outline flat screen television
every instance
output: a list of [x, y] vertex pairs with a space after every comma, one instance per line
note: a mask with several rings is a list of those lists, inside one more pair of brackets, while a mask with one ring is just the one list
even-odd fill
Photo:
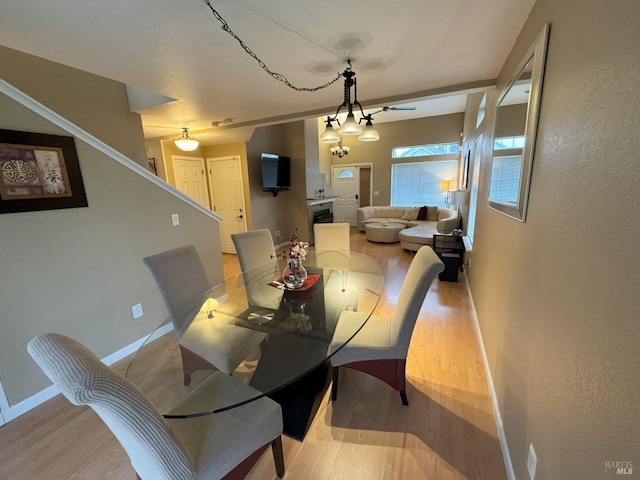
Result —
[[269, 191], [276, 195], [278, 191], [289, 190], [291, 185], [290, 170], [290, 158], [276, 154], [262, 153], [261, 159], [262, 185], [263, 191]]

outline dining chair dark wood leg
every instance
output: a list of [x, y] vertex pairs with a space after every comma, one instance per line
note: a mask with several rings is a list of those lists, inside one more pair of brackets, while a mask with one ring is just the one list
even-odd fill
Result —
[[339, 379], [339, 367], [333, 367], [332, 372], [332, 383], [331, 400], [334, 401], [337, 399], [338, 377]]
[[208, 370], [218, 370], [218, 369], [198, 355], [186, 348], [180, 345], [180, 351], [183, 365], [184, 385], [189, 386], [191, 379], [191, 374], [199, 370], [207, 369]]
[[276, 472], [277, 476], [281, 478], [284, 476], [285, 472], [283, 449], [282, 440], [281, 436], [278, 436], [271, 444], [275, 464]]

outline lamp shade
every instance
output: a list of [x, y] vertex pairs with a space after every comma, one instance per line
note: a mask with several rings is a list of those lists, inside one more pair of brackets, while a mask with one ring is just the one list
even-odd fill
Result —
[[360, 135], [363, 131], [363, 127], [356, 122], [353, 113], [350, 112], [347, 116], [346, 120], [340, 127], [338, 131], [339, 135]]
[[196, 149], [199, 145], [199, 141], [189, 137], [187, 128], [182, 128], [182, 137], [174, 140], [175, 145], [181, 150], [186, 151], [192, 151]]
[[440, 191], [453, 191], [457, 190], [457, 181], [455, 180], [444, 180], [440, 182]]
[[463, 191], [453, 191], [451, 194], [451, 204], [454, 206], [462, 206], [466, 205], [467, 192]]
[[333, 127], [329, 122], [324, 132], [323, 132], [318, 140], [322, 143], [338, 143], [341, 139], [339, 134]]
[[212, 298], [208, 298], [204, 303], [201, 309], [203, 311], [215, 310], [219, 307], [219, 303], [216, 299]]
[[378, 141], [380, 137], [379, 132], [374, 129], [372, 125], [367, 124], [364, 129], [361, 135], [357, 137], [359, 141], [363, 141], [367, 142]]

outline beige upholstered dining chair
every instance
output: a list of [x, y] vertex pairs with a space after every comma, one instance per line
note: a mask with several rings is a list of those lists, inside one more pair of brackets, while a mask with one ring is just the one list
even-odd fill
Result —
[[269, 287], [267, 283], [278, 278], [279, 266], [274, 244], [269, 229], [260, 229], [233, 234], [231, 236], [238, 258], [247, 292], [248, 301], [251, 305], [264, 307], [277, 310], [283, 297], [283, 291]]
[[198, 305], [190, 315], [176, 315], [189, 302], [211, 289], [204, 267], [195, 247], [188, 245], [146, 257], [143, 261], [151, 271], [173, 320], [175, 329], [179, 336], [180, 350], [183, 364], [184, 384], [189, 385], [192, 373], [204, 369], [217, 369], [230, 375], [240, 363], [268, 336], [264, 333], [225, 323], [221, 324], [209, 321], [205, 318], [196, 318], [199, 312]]
[[240, 265], [242, 271], [248, 271], [256, 267], [274, 262], [277, 258], [275, 248], [270, 230], [265, 228], [251, 231], [233, 234], [231, 236], [238, 258]]
[[330, 251], [343, 251], [348, 252], [350, 249], [350, 227], [349, 223], [317, 223], [313, 225], [314, 231], [315, 252], [320, 253]]
[[427, 292], [436, 275], [444, 269], [444, 265], [430, 247], [420, 248], [411, 263], [399, 294], [398, 300], [391, 317], [378, 317], [372, 316], [347, 344], [340, 348], [349, 338], [356, 329], [351, 325], [362, 325], [364, 313], [345, 311], [340, 315], [331, 346], [332, 353], [331, 362], [333, 369], [332, 400], [336, 401], [338, 385], [339, 368], [344, 367], [358, 370], [379, 378], [399, 392], [403, 405], [407, 405], [405, 369], [407, 356], [412, 333]]
[[[73, 405], [87, 405], [93, 409], [117, 438], [127, 453], [139, 479], [148, 480], [236, 479], [244, 477], [271, 443], [278, 477], [284, 476], [284, 463], [281, 440], [282, 426], [281, 408], [276, 402], [264, 397], [239, 407], [215, 414], [194, 418], [164, 418], [140, 390], [126, 378], [106, 366], [88, 349], [77, 341], [62, 335], [50, 333], [33, 338], [28, 345], [29, 353], [44, 372]], [[212, 403], [210, 408], [215, 408], [215, 393], [240, 400], [254, 396], [259, 392], [221, 372], [216, 372], [187, 397], [186, 402], [204, 388]]]

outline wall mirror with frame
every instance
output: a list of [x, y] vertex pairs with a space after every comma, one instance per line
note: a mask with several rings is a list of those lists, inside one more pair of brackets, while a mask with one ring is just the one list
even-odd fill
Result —
[[546, 23], [534, 42], [518, 65], [505, 88], [498, 98], [495, 124], [494, 141], [489, 188], [488, 203], [490, 207], [504, 214], [523, 222], [526, 218], [528, 198], [530, 187], [539, 110], [549, 29], [550, 24]]

